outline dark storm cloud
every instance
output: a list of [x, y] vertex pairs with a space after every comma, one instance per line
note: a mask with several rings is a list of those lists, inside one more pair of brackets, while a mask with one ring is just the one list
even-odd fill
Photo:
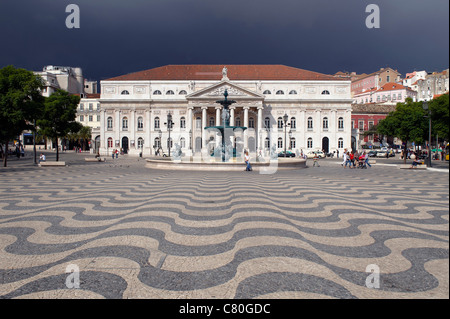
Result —
[[[0, 26], [3, 35], [2, 48], [0, 52], [0, 67], [9, 64], [39, 71], [46, 64], [81, 66], [86, 77], [96, 80], [168, 64], [261, 64], [284, 64], [325, 73], [333, 73], [342, 70], [368, 73], [389, 65], [404, 74], [415, 69], [440, 70], [448, 67], [449, 43], [449, 0], [420, 1], [416, 0], [310, 0], [306, 1], [298, 0], [231, 0], [225, 1], [203, 0], [22, 0], [8, 1], [0, 0]], [[81, 12], [81, 29], [66, 29], [65, 22], [67, 15], [64, 8], [71, 3], [79, 4]], [[366, 6], [371, 3], [378, 4], [381, 12], [381, 29], [366, 29]]]

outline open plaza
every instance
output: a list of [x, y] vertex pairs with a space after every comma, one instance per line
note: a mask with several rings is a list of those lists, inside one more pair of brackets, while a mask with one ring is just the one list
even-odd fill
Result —
[[[66, 166], [40, 167], [34, 164], [32, 154], [28, 149], [24, 158], [10, 158], [7, 168], [0, 168], [0, 298], [148, 298], [152, 299], [313, 298], [364, 299], [449, 298], [449, 186], [448, 161], [433, 161], [433, 166], [423, 170], [399, 169], [400, 158], [380, 158], [368, 169], [343, 169], [340, 158], [319, 159], [320, 166], [313, 166], [313, 159], [307, 159], [305, 167], [278, 170], [271, 174], [262, 174], [258, 171], [244, 172], [245, 164], [237, 171], [155, 169], [147, 166], [147, 157], [119, 155], [117, 159], [107, 157], [105, 162], [87, 161], [93, 154], [68, 152], [59, 154]], [[43, 151], [50, 162], [55, 159], [55, 151]]]

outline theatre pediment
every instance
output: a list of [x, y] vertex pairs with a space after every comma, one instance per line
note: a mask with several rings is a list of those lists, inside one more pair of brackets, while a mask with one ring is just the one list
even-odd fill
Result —
[[218, 83], [211, 86], [190, 94], [191, 95], [186, 96], [186, 99], [191, 100], [197, 99], [206, 100], [216, 100], [222, 98], [225, 91], [227, 89], [229, 99], [241, 99], [262, 100], [264, 99], [264, 95], [258, 93], [228, 81], [222, 81]]

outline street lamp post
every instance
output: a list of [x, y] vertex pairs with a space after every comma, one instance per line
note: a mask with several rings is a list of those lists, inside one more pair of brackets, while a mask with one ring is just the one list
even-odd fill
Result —
[[287, 139], [286, 134], [287, 136], [287, 129], [288, 123], [287, 125], [288, 118], [289, 118], [287, 114], [286, 113], [283, 117], [285, 133], [284, 144], [284, 157], [288, 156], [286, 154], [286, 149], [287, 147], [286, 148]]
[[431, 112], [428, 103], [428, 101], [424, 101], [423, 104], [423, 109], [427, 111], [428, 115], [424, 117], [428, 117], [429, 121], [429, 130], [427, 148], [427, 163], [428, 167], [430, 167], [432, 166], [431, 161]]
[[[157, 149], [158, 147], [157, 151], [159, 155], [159, 148], [160, 149], [162, 150], [162, 130], [160, 130], [162, 129], [158, 130], [159, 138], [159, 145], [157, 145]], [[163, 155], [161, 154], [160, 154], [161, 157]]]
[[192, 151], [192, 129], [190, 129], [189, 132], [189, 150]]
[[170, 158], [171, 144], [170, 133], [172, 125], [172, 115], [169, 113], [167, 116], [167, 123], [164, 123], [167, 125], [168, 131], [168, 139], [167, 143], [168, 149], [168, 155]]

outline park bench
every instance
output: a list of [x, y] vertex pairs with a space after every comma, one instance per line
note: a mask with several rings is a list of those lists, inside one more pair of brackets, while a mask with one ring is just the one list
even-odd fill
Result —
[[44, 162], [40, 162], [39, 165], [41, 167], [47, 167], [62, 166], [66, 166], [65, 162], [63, 161], [46, 161]]
[[85, 160], [87, 162], [106, 162], [106, 158], [102, 157], [104, 158], [100, 157], [86, 157]]
[[416, 168], [413, 168], [412, 165], [413, 164], [399, 164], [399, 168], [401, 169], [419, 169], [424, 170], [424, 169], [426, 170], [427, 169], [427, 165], [422, 165], [424, 164], [420, 165], [420, 164], [414, 167]]

